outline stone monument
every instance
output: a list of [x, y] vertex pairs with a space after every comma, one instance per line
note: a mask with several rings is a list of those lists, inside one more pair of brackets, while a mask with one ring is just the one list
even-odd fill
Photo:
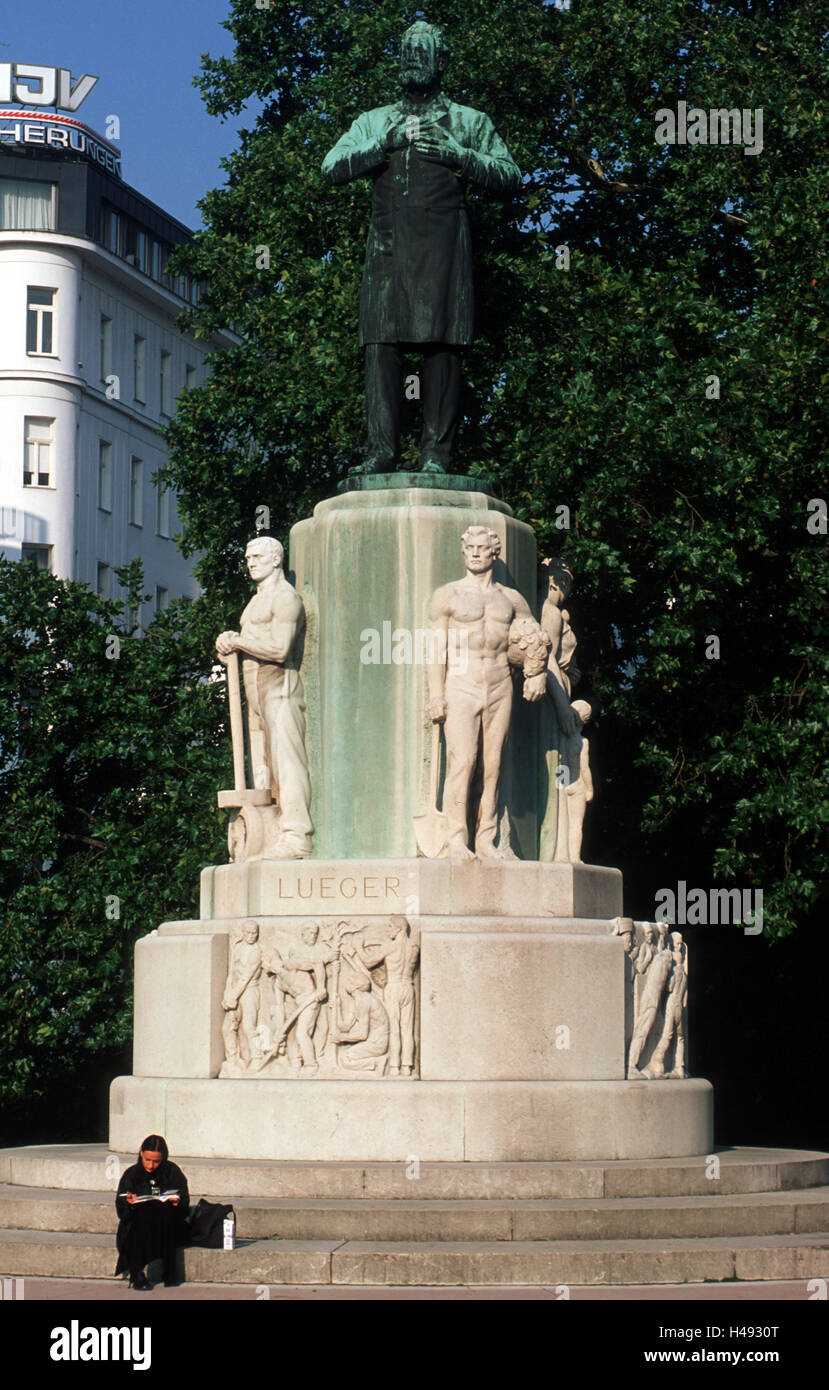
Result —
[[[708, 1153], [712, 1143], [712, 1087], [687, 1075], [687, 951], [680, 935], [623, 919], [619, 870], [582, 862], [582, 822], [593, 787], [585, 728], [591, 705], [573, 700], [576, 642], [564, 604], [573, 578], [562, 559], [544, 562], [540, 605], [535, 535], [480, 479], [445, 472], [457, 421], [458, 350], [472, 338], [471, 281], [463, 182], [508, 192], [518, 173], [486, 116], [448, 101], [439, 90], [448, 52], [441, 32], [419, 21], [403, 38], [403, 102], [362, 115], [324, 161], [329, 182], [372, 177], [374, 202], [361, 310], [361, 334], [367, 350], [369, 461], [290, 531], [290, 584], [278, 541], [259, 536], [248, 548], [248, 568], [258, 588], [236, 631], [221, 633], [216, 646], [227, 667], [235, 786], [219, 796], [232, 813], [229, 863], [204, 868], [198, 918], [164, 924], [136, 944], [134, 1073], [112, 1083], [110, 1145], [130, 1152], [145, 1132], [164, 1132], [172, 1150], [194, 1156], [277, 1160], [515, 1162], [667, 1158]], [[427, 357], [422, 472], [397, 472], [400, 351], [414, 343]], [[248, 736], [244, 739], [241, 686], [247, 702]]]

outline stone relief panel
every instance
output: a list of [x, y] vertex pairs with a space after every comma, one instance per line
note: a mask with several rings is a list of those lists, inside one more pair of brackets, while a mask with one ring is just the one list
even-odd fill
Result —
[[613, 932], [623, 938], [625, 957], [626, 1014], [628, 1038], [626, 1073], [628, 1080], [651, 1079], [685, 1079], [689, 1075], [686, 1066], [688, 974], [688, 949], [680, 932], [671, 930], [667, 923], [635, 922], [631, 919], [618, 917], [612, 923]]
[[225, 1059], [219, 1074], [221, 1078], [269, 1079], [408, 1078], [418, 1075], [418, 982], [420, 951], [419, 931], [405, 916], [393, 916], [320, 921], [289, 919], [264, 927], [250, 919], [230, 939], [228, 975], [223, 999]]

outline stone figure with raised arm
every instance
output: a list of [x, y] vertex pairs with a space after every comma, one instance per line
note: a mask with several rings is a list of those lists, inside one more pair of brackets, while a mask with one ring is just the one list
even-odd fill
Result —
[[275, 831], [257, 858], [302, 858], [311, 854], [313, 829], [310, 812], [311, 790], [305, 741], [306, 719], [304, 689], [299, 669], [305, 626], [305, 610], [301, 599], [283, 571], [284, 549], [277, 539], [262, 535], [250, 541], [246, 549], [247, 568], [257, 590], [241, 615], [240, 630], [222, 632], [215, 645], [224, 663], [234, 652], [240, 655], [248, 713], [250, 746], [257, 786], [262, 784], [255, 767], [261, 755], [265, 785], [268, 781], [279, 808]]
[[[464, 578], [436, 589], [431, 601], [429, 623], [440, 639], [433, 646], [439, 657], [428, 665], [429, 702], [426, 713], [434, 723], [444, 723], [447, 763], [443, 800], [448, 857], [460, 859], [509, 857], [506, 851], [496, 848], [498, 791], [501, 762], [512, 710], [511, 650], [523, 664], [523, 695], [528, 702], [541, 700], [546, 686], [547, 641], [522, 594], [493, 580], [493, 565], [500, 551], [500, 537], [484, 525], [469, 526], [460, 541], [466, 569]], [[469, 820], [476, 824], [475, 809], [470, 807], [470, 790], [480, 758], [482, 781], [473, 851], [470, 847]], [[450, 631], [459, 631], [468, 659], [464, 665], [446, 662]], [[521, 629], [520, 641], [512, 642], [514, 625]]]
[[278, 1053], [284, 1037], [289, 1065], [294, 1074], [317, 1075], [318, 1059], [314, 1035], [322, 1004], [327, 1000], [326, 966], [337, 954], [319, 940], [319, 927], [314, 923], [305, 923], [300, 930], [300, 941], [291, 945], [286, 952], [274, 952], [266, 967], [275, 976], [276, 986], [285, 1000], [281, 1010], [284, 1021], [267, 1057], [267, 1062]]
[[373, 204], [361, 293], [359, 328], [365, 359], [368, 459], [351, 473], [381, 473], [395, 470], [399, 463], [404, 351], [423, 352], [421, 471], [445, 474], [450, 460], [460, 413], [460, 351], [473, 342], [474, 311], [471, 244], [465, 192], [467, 185], [506, 197], [519, 188], [522, 176], [487, 114], [448, 100], [440, 86], [449, 62], [449, 47], [442, 29], [419, 19], [402, 36], [399, 72], [403, 100], [362, 113], [323, 160], [322, 175], [332, 186], [365, 176], [373, 180]]
[[226, 1056], [225, 1070], [248, 1069], [254, 1053], [254, 1042], [260, 1003], [260, 981], [262, 966], [262, 954], [259, 942], [259, 927], [257, 921], [249, 920], [244, 923], [242, 934], [231, 946], [229, 968], [222, 1003], [225, 1014], [222, 1030]]

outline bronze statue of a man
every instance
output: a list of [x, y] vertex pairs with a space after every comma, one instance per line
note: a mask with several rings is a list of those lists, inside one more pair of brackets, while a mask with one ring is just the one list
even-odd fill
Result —
[[450, 101], [440, 90], [450, 51], [442, 30], [421, 20], [405, 31], [401, 46], [399, 77], [403, 100], [362, 113], [324, 159], [321, 174], [333, 186], [367, 175], [375, 182], [360, 305], [360, 342], [365, 346], [368, 459], [351, 473], [395, 471], [400, 451], [403, 359], [406, 349], [423, 352], [421, 466], [423, 473], [446, 473], [451, 456], [460, 412], [460, 350], [473, 342], [474, 302], [469, 224], [464, 192], [467, 183], [505, 196], [519, 188], [522, 175], [486, 114]]

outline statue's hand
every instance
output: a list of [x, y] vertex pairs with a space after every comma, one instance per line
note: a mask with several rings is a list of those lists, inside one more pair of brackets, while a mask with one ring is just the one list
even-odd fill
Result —
[[540, 674], [524, 678], [523, 694], [524, 699], [531, 702], [535, 702], [541, 699], [545, 693], [546, 689], [546, 671], [542, 671]]
[[438, 698], [430, 701], [426, 708], [426, 716], [434, 723], [444, 723], [447, 713], [447, 703], [445, 698]]
[[391, 154], [403, 148], [409, 143], [411, 134], [411, 124], [407, 122], [405, 118], [398, 118], [389, 126], [383, 141], [383, 149], [386, 154]]
[[216, 649], [220, 656], [226, 656], [231, 654], [236, 648], [237, 640], [240, 634], [231, 630], [221, 633], [216, 641]]
[[424, 158], [444, 165], [458, 173], [462, 167], [466, 151], [452, 135], [439, 125], [432, 125], [414, 141], [414, 147]]

